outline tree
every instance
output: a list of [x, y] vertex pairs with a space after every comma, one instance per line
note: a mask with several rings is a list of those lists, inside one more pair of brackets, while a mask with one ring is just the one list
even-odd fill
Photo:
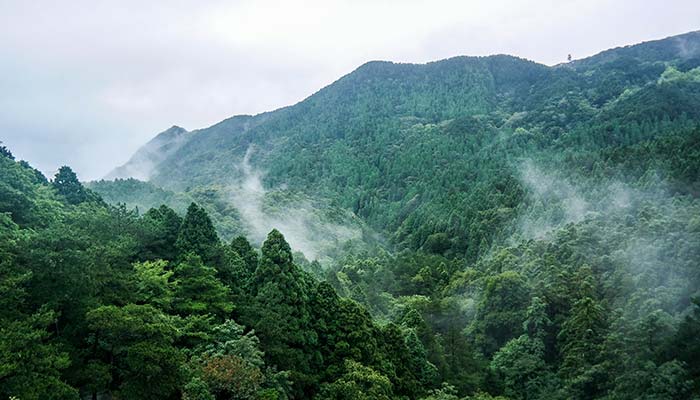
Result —
[[75, 400], [79, 398], [78, 391], [65, 383], [61, 377], [61, 371], [67, 368], [70, 363], [69, 355], [49, 340], [50, 336], [46, 328], [55, 321], [56, 315], [48, 311], [42, 310], [35, 314], [25, 317], [9, 319], [0, 319], [0, 394], [4, 398], [13, 398], [33, 400], [51, 399], [60, 400]]
[[290, 246], [279, 231], [272, 229], [262, 247], [262, 257], [251, 285], [251, 293], [254, 297], [246, 324], [255, 328], [266, 354], [268, 364], [291, 372], [291, 377], [294, 382], [294, 396], [302, 396], [305, 391], [311, 390], [317, 384], [311, 373], [315, 365], [320, 365], [320, 354], [317, 348], [318, 337], [312, 326], [310, 303], [310, 296], [313, 289], [311, 278], [300, 270], [293, 262]]
[[460, 400], [457, 394], [458, 394], [457, 390], [452, 386], [448, 384], [443, 384], [442, 388], [438, 389], [431, 390], [428, 392], [428, 396], [422, 398], [421, 400]]
[[216, 277], [216, 269], [204, 265], [200, 257], [189, 252], [175, 268], [173, 276], [176, 282], [173, 305], [176, 312], [183, 316], [194, 314], [211, 314], [223, 319], [228, 317], [233, 308], [229, 295], [229, 290]]
[[77, 176], [70, 167], [66, 166], [60, 167], [53, 180], [52, 185], [58, 194], [65, 198], [66, 202], [73, 205], [88, 201], [89, 197], [88, 193], [77, 177]]
[[427, 388], [421, 386], [420, 377], [422, 370], [420, 360], [416, 358], [416, 351], [409, 349], [406, 339], [407, 334], [394, 324], [389, 324], [382, 329], [382, 345], [383, 355], [386, 359], [382, 360], [388, 364], [382, 368], [382, 372], [388, 376], [394, 385], [393, 389], [397, 395], [415, 398], [423, 394]]
[[209, 387], [202, 379], [198, 377], [194, 377], [187, 383], [183, 389], [182, 400], [215, 400], [214, 394], [211, 394]]
[[436, 233], [429, 236], [428, 237], [422, 247], [428, 252], [436, 254], [442, 254], [446, 251], [451, 248], [451, 243], [449, 237], [446, 233]]
[[267, 261], [284, 269], [288, 269], [292, 267], [293, 259], [291, 249], [284, 237], [278, 230], [273, 229], [268, 235], [262, 247], [262, 253], [263, 261]]
[[238, 236], [232, 240], [230, 247], [234, 251], [244, 260], [248, 274], [251, 276], [254, 274], [256, 269], [258, 265], [258, 255], [254, 248], [250, 244], [246, 237], [242, 236]]
[[421, 387], [426, 388], [434, 385], [437, 372], [437, 370], [435, 366], [427, 360], [427, 353], [422, 343], [414, 330], [410, 329], [406, 333], [406, 345], [410, 359], [410, 368], [415, 371], [416, 377], [420, 383]]
[[351, 360], [345, 361], [345, 372], [340, 378], [333, 382], [322, 385], [321, 390], [317, 398], [324, 400], [389, 400], [393, 398], [392, 387], [391, 381], [385, 376], [373, 369]]
[[129, 304], [122, 307], [112, 306], [101, 306], [89, 312], [86, 316], [88, 326], [92, 333], [91, 341], [103, 352], [102, 358], [111, 366], [112, 387], [107, 389], [116, 390], [121, 397], [132, 399], [166, 398], [175, 394], [184, 383], [182, 366], [185, 360], [183, 354], [173, 345], [179, 333], [172, 317], [166, 315], [150, 305], [139, 305]]
[[692, 299], [692, 308], [690, 313], [684, 318], [670, 342], [669, 351], [672, 355], [680, 361], [684, 362], [687, 367], [688, 374], [694, 383], [694, 392], [696, 395], [700, 394], [700, 364], [696, 361], [700, 360], [700, 297], [696, 297]]
[[251, 400], [256, 398], [264, 379], [263, 372], [240, 357], [236, 355], [226, 354], [217, 354], [215, 355], [202, 355], [200, 361], [200, 366], [203, 379], [207, 384], [211, 391], [219, 397], [224, 398], [238, 400]]
[[437, 346], [435, 334], [431, 328], [426, 322], [422, 315], [418, 311], [415, 307], [409, 307], [402, 317], [400, 321], [401, 326], [413, 331], [414, 331], [425, 349], [426, 352], [430, 350], [434, 351], [437, 350]]
[[174, 260], [177, 255], [177, 249], [176, 244], [182, 223], [182, 218], [172, 209], [166, 205], [162, 205], [158, 208], [150, 208], [144, 215], [142, 220], [144, 225], [152, 230], [148, 232], [149, 236], [143, 239], [145, 248], [143, 258], [152, 260], [155, 259]]
[[523, 331], [522, 325], [525, 318], [526, 307], [529, 302], [529, 289], [521, 275], [512, 271], [507, 271], [487, 278], [482, 300], [479, 304], [477, 321], [471, 326], [471, 331], [477, 334], [476, 340], [481, 346], [485, 354], [490, 355], [496, 351], [511, 338], [519, 336]]
[[526, 335], [522, 335], [510, 341], [495, 353], [491, 362], [491, 367], [503, 381], [504, 393], [508, 398], [517, 399], [537, 399], [544, 389], [555, 387], [553, 377], [548, 375], [544, 357], [544, 344], [541, 338], [532, 338]]
[[182, 257], [189, 252], [198, 255], [206, 263], [214, 261], [217, 256], [218, 250], [220, 243], [217, 233], [207, 212], [196, 204], [191, 202], [181, 226], [176, 243], [176, 247]]
[[533, 297], [530, 304], [527, 309], [526, 314], [526, 318], [523, 324], [523, 329], [529, 338], [538, 338], [543, 340], [547, 333], [547, 328], [552, 324], [546, 312], [547, 304], [539, 297]]
[[5, 157], [11, 160], [13, 160], [15, 159], [13, 155], [9, 149], [6, 146], [2, 145], [2, 141], [0, 141], [0, 156]]
[[440, 336], [440, 342], [445, 361], [443, 365], [439, 365], [439, 372], [443, 381], [455, 386], [459, 393], [470, 393], [477, 389], [483, 387], [486, 362], [480, 356], [472, 343], [462, 331], [455, 325], [450, 324], [446, 329], [443, 335]]
[[596, 376], [594, 367], [598, 361], [606, 325], [604, 309], [595, 299], [586, 296], [576, 301], [572, 307], [571, 316], [563, 323], [557, 338], [559, 343], [562, 360], [560, 370], [572, 391], [580, 398], [593, 398], [601, 389], [600, 378]]
[[264, 355], [260, 348], [260, 343], [253, 330], [244, 334], [244, 327], [231, 320], [227, 320], [211, 329], [209, 341], [195, 348], [195, 356], [192, 361], [199, 376], [217, 398], [238, 399], [258, 399], [263, 392], [284, 398], [287, 392], [279, 387], [279, 379], [286, 379], [286, 373], [277, 373], [269, 369], [265, 370]]
[[231, 292], [236, 302], [246, 302], [248, 298], [246, 292], [249, 288], [250, 281], [253, 279], [253, 272], [248, 271], [245, 261], [240, 257], [238, 253], [234, 251], [229, 247], [222, 247], [217, 268], [217, 277]]
[[157, 305], [160, 309], [167, 310], [169, 309], [173, 300], [175, 284], [170, 280], [174, 272], [166, 269], [168, 264], [165, 260], [149, 261], [134, 264], [137, 295], [138, 301], [144, 304], [150, 304]]

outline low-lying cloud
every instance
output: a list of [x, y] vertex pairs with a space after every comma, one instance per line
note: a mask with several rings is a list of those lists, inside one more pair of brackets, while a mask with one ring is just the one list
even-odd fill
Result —
[[591, 208], [589, 204], [573, 185], [566, 181], [558, 179], [556, 176], [546, 173], [535, 165], [531, 160], [522, 163], [520, 170], [520, 178], [530, 197], [534, 211], [521, 218], [519, 223], [520, 231], [524, 237], [538, 239], [545, 237], [548, 233], [559, 227], [568, 223], [582, 221]]
[[588, 244], [577, 247], [578, 251], [591, 252], [583, 255], [585, 260], [598, 260], [602, 257], [607, 257], [602, 268], [614, 268], [625, 276], [617, 290], [634, 293], [633, 297], [622, 296], [618, 299], [621, 303], [612, 306], [621, 306], [626, 302], [634, 302], [634, 307], [625, 307], [629, 318], [637, 318], [658, 309], [677, 313], [690, 303], [681, 301], [698, 294], [697, 288], [689, 287], [688, 282], [693, 280], [694, 268], [688, 261], [700, 256], [700, 235], [700, 219], [688, 218], [698, 214], [698, 202], [690, 197], [671, 196], [664, 182], [654, 174], [647, 174], [635, 182], [623, 182], [616, 180], [599, 181], [591, 177], [563, 178], [555, 171], [549, 171], [531, 161], [524, 161], [520, 167], [520, 179], [527, 194], [526, 207], [522, 209], [513, 229], [514, 235], [507, 240], [511, 246], [523, 240], [569, 240], [557, 235], [568, 224], [574, 223], [584, 230]]
[[612, 181], [604, 183], [590, 182], [581, 182], [577, 184], [568, 179], [561, 178], [556, 172], [549, 172], [538, 166], [532, 160], [526, 160], [519, 166], [519, 177], [527, 193], [529, 208], [523, 213], [518, 221], [518, 231], [524, 238], [535, 239], [542, 239], [555, 230], [570, 223], [578, 223], [589, 217], [610, 216], [620, 212], [629, 212], [637, 205], [645, 201], [658, 201], [664, 197], [665, 192], [659, 181], [650, 182], [650, 186], [646, 191], [618, 181]]
[[240, 179], [230, 187], [230, 197], [233, 204], [239, 212], [246, 228], [249, 239], [255, 243], [261, 243], [272, 229], [277, 229], [283, 234], [294, 251], [301, 251], [307, 259], [311, 260], [323, 258], [349, 241], [362, 239], [362, 231], [359, 226], [359, 221], [347, 211], [343, 217], [343, 223], [332, 222], [327, 219], [327, 211], [316, 205], [312, 200], [304, 196], [294, 194], [285, 190], [266, 190], [263, 184], [264, 173], [252, 166], [250, 161], [255, 151], [251, 146], [247, 151], [239, 167]]

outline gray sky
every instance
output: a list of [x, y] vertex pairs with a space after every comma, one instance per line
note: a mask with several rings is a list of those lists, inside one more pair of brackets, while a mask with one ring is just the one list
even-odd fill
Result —
[[700, 29], [700, 0], [651, 0], [465, 1], [364, 0], [344, 1], [141, 1], [119, 0], [16, 1], [0, 0], [0, 138], [14, 153], [50, 175], [63, 163], [72, 166], [83, 180], [98, 178], [128, 159], [137, 148], [159, 132], [175, 124], [190, 130], [208, 126], [234, 114], [253, 114], [293, 104], [369, 60], [423, 62], [460, 55], [512, 54], [547, 64], [563, 62], [569, 52], [577, 59], [614, 47]]

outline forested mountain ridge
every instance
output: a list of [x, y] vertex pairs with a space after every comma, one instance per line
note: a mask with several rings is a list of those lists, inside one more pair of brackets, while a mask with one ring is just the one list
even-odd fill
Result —
[[[265, 189], [300, 193], [325, 200], [354, 213], [398, 247], [416, 249], [424, 245], [430, 235], [445, 233], [452, 238], [449, 253], [474, 259], [492, 239], [479, 222], [479, 215], [517, 206], [524, 192], [517, 176], [520, 161], [527, 158], [561, 159], [562, 152], [632, 143], [664, 134], [664, 127], [698, 117], [698, 83], [691, 78], [661, 83], [662, 75], [673, 77], [673, 70], [683, 74], [700, 65], [699, 32], [607, 51], [580, 61], [549, 67], [511, 56], [459, 57], [422, 65], [369, 62], [296, 105], [255, 116], [237, 116], [191, 134], [186, 142], [154, 168], [150, 182], [177, 192], [208, 189], [228, 201], [227, 189], [239, 190], [244, 156], [252, 149], [251, 166], [258, 171]], [[243, 220], [237, 233], [248, 233]]]
[[210, 128], [184, 133], [174, 152], [157, 163], [147, 183], [129, 178], [83, 184], [67, 166], [50, 180], [0, 146], [0, 397], [73, 399], [107, 396], [117, 399], [280, 399], [567, 400], [700, 399], [700, 58], [697, 52], [698, 32], [686, 35], [608, 51], [585, 60], [549, 67], [509, 56], [463, 57], [422, 65], [370, 62], [299, 104], [261, 115], [232, 117]]
[[691, 60], [698, 57], [700, 36], [700, 31], [694, 31], [663, 39], [650, 41], [640, 44], [615, 48], [607, 50], [590, 57], [580, 60], [575, 60], [569, 64], [577, 69], [581, 68], [586, 69], [592, 66], [617, 61], [623, 59], [631, 59], [641, 62], [671, 62], [675, 60]]

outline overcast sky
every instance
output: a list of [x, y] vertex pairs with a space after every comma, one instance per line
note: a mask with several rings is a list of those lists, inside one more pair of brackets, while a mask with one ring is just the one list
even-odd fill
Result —
[[512, 54], [550, 65], [564, 61], [569, 53], [580, 59], [606, 49], [700, 29], [700, 0], [690, 0], [474, 1], [355, 0], [351, 1], [138, 1], [120, 0], [14, 1], [0, 0], [0, 139], [16, 154], [51, 176], [60, 165], [70, 164], [84, 180], [99, 178], [126, 160], [138, 147], [159, 132], [175, 124], [190, 130], [205, 127], [232, 115], [259, 113], [297, 102], [369, 60], [423, 62], [462, 55]]

